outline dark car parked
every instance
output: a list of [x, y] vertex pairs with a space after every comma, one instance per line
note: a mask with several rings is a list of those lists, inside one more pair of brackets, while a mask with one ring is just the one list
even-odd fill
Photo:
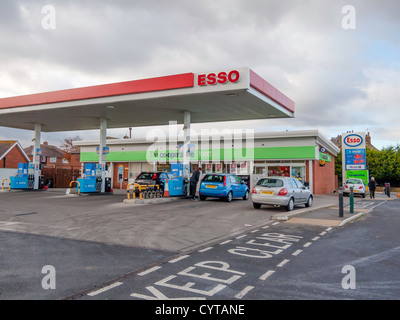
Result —
[[153, 189], [156, 190], [156, 185], [159, 185], [160, 190], [164, 192], [164, 187], [166, 179], [172, 179], [173, 177], [174, 176], [170, 173], [166, 172], [143, 172], [139, 174], [135, 180], [135, 183], [137, 183], [141, 185], [147, 185], [149, 189]]

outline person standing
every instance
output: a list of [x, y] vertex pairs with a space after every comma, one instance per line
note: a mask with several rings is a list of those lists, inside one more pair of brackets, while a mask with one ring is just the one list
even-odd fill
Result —
[[369, 189], [370, 193], [370, 199], [375, 199], [376, 182], [374, 177], [371, 177], [371, 178], [368, 184]]
[[194, 200], [195, 200], [197, 185], [198, 182], [200, 178], [200, 176], [202, 169], [201, 167], [198, 167], [193, 173], [190, 179], [190, 187], [191, 199]]

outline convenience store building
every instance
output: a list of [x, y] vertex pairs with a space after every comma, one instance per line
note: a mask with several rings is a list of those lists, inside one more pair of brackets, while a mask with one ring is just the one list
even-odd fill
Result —
[[[197, 140], [192, 138], [189, 150], [191, 167], [192, 171], [201, 165], [204, 173], [235, 173], [248, 180], [251, 188], [261, 177], [270, 176], [282, 176], [298, 178], [316, 194], [332, 193], [337, 187], [337, 178], [335, 174], [335, 159], [340, 149], [316, 130], [292, 131], [255, 133], [250, 137], [244, 134], [240, 140], [236, 139], [228, 140], [229, 146], [222, 139], [215, 145], [215, 140], [201, 138]], [[182, 149], [183, 139], [178, 138], [174, 143], [167, 143], [163, 144], [158, 141], [158, 145], [148, 139], [111, 139], [106, 141], [110, 151], [106, 155], [106, 177], [112, 178], [114, 188], [126, 188], [128, 183], [132, 183], [141, 171], [170, 171], [170, 164], [182, 160]], [[75, 141], [75, 145], [80, 147], [82, 163], [96, 163], [98, 159], [99, 141]], [[118, 180], [118, 174], [122, 173], [122, 179]]]

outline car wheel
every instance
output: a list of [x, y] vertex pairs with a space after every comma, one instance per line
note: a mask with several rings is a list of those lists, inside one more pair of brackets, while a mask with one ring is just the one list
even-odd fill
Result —
[[309, 197], [306, 204], [304, 205], [307, 207], [312, 207], [313, 199], [312, 195], [311, 197], [310, 195]]
[[290, 198], [288, 205], [286, 206], [286, 210], [288, 211], [292, 211], [294, 208], [294, 202], [293, 198]]
[[231, 202], [233, 198], [233, 196], [232, 191], [230, 191], [225, 199], [226, 202]]
[[256, 209], [260, 209], [261, 208], [261, 204], [257, 203], [253, 203], [253, 207]]
[[248, 189], [245, 193], [244, 198], [243, 196], [243, 200], [248, 200], [249, 198], [249, 193]]
[[203, 195], [200, 195], [200, 200], [202, 201], [206, 200], [207, 197]]
[[362, 198], [365, 198], [366, 196], [365, 192], [363, 195], [362, 193]]

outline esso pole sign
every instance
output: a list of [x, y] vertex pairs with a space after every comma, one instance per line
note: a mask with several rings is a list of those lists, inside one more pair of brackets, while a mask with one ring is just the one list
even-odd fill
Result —
[[346, 180], [348, 170], [350, 175], [352, 171], [367, 170], [366, 159], [366, 150], [365, 133], [360, 133], [348, 132], [342, 134], [342, 178], [343, 184]]
[[216, 73], [213, 72], [205, 74], [199, 74], [197, 77], [197, 82], [198, 86], [218, 85], [219, 84], [235, 83], [239, 82], [240, 78], [240, 72], [237, 70], [233, 70], [226, 72], [224, 71]]

